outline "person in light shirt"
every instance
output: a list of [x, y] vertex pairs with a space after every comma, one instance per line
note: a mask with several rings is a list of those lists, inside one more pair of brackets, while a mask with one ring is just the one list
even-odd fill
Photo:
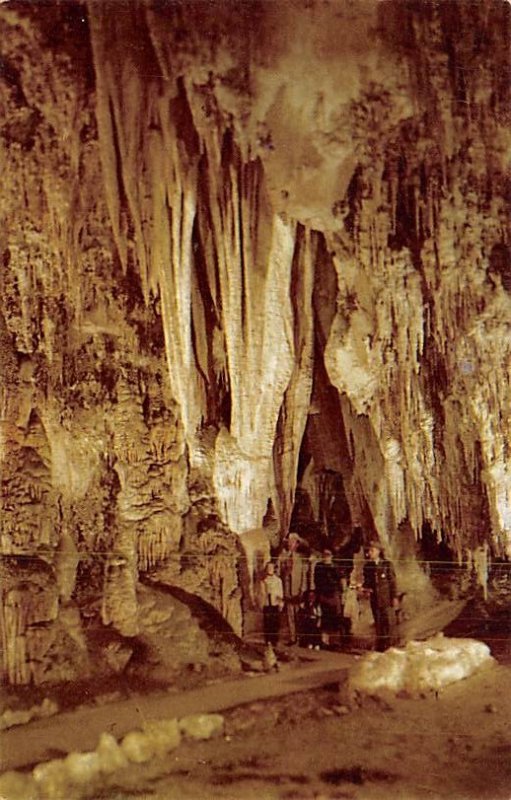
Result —
[[263, 614], [263, 627], [265, 643], [273, 646], [278, 643], [279, 636], [281, 612], [284, 606], [284, 596], [282, 580], [279, 576], [275, 574], [275, 567], [272, 562], [268, 562], [265, 568], [265, 572], [260, 584], [260, 598]]

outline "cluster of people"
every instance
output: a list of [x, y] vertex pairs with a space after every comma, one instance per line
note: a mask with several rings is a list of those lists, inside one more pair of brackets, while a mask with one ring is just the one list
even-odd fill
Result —
[[351, 580], [352, 561], [334, 563], [333, 551], [325, 547], [321, 560], [302, 550], [300, 537], [293, 533], [288, 536], [287, 546], [278, 558], [268, 563], [259, 585], [259, 600], [263, 615], [263, 629], [266, 644], [274, 646], [279, 642], [281, 623], [285, 617], [289, 645], [297, 643], [310, 649], [331, 648], [338, 639], [351, 635], [351, 624], [350, 601], [363, 597], [369, 598], [375, 626], [376, 648], [382, 650], [389, 646], [393, 620], [393, 610], [399, 606], [394, 568], [390, 561], [385, 559], [381, 545], [376, 540], [370, 543], [363, 569], [363, 582], [356, 585]]

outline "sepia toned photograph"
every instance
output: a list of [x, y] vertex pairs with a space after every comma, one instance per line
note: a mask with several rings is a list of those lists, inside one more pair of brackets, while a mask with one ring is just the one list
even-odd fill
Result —
[[0, 800], [511, 800], [511, 3], [507, 0], [0, 0]]

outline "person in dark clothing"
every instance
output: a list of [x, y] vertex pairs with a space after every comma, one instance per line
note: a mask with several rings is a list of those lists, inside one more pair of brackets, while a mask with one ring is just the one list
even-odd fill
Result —
[[328, 646], [331, 642], [331, 637], [339, 632], [342, 612], [341, 589], [341, 576], [339, 570], [333, 563], [333, 555], [331, 550], [325, 549], [323, 553], [323, 560], [316, 565], [314, 573], [314, 579], [315, 589], [321, 609], [321, 623], [322, 643]]
[[321, 607], [314, 591], [310, 589], [305, 595], [304, 600], [300, 606], [298, 619], [299, 623], [299, 642], [302, 647], [307, 647], [310, 649], [321, 649], [319, 644], [321, 628]]
[[382, 651], [389, 647], [391, 641], [392, 619], [392, 609], [398, 608], [399, 602], [397, 595], [396, 577], [392, 563], [384, 558], [383, 550], [378, 541], [372, 541], [368, 549], [368, 557], [363, 570], [363, 586], [370, 597], [370, 602], [376, 630], [376, 650]]

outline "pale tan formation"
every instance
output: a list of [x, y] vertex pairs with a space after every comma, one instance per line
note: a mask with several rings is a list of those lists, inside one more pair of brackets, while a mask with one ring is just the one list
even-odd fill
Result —
[[0, 82], [0, 258], [0, 427], [2, 595], [1, 624], [5, 674], [13, 684], [76, 675], [89, 668], [90, 630], [105, 627], [131, 639], [140, 633], [138, 581], [165, 564], [167, 582], [210, 603], [239, 634], [243, 629], [238, 537], [263, 527], [270, 506], [282, 539], [289, 532], [298, 494], [307, 501], [312, 522], [326, 522], [334, 488], [340, 501], [339, 539], [347, 541], [355, 518], [381, 538], [395, 558], [407, 560], [402, 583], [426, 603], [431, 599], [428, 577], [411, 557], [424, 523], [446, 536], [461, 560], [475, 557], [483, 583], [487, 554], [501, 555], [511, 547], [511, 265], [505, 196], [509, 173], [508, 88], [499, 65], [507, 64], [507, 4], [439, 5], [426, 14], [397, 2], [287, 2], [236, 4], [172, 4], [166, 9], [146, 0], [119, 14], [114, 2], [77, 6], [72, 27], [55, 5], [40, 15], [4, 3], [0, 9], [0, 34], [5, 65]]

